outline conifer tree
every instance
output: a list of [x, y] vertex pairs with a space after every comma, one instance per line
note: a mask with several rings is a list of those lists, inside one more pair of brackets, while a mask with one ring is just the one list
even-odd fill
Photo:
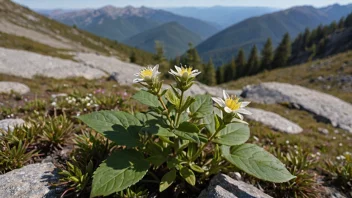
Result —
[[233, 67], [232, 69], [231, 64], [226, 64], [222, 67], [224, 67], [224, 82], [228, 82], [234, 79], [233, 72], [234, 74]]
[[268, 70], [272, 69], [273, 53], [273, 48], [271, 38], [268, 38], [261, 53], [262, 58], [261, 61], [261, 65], [260, 70]]
[[308, 46], [310, 41], [309, 42], [311, 32], [310, 32], [309, 28], [306, 28], [304, 33], [303, 36], [303, 45], [301, 49], [303, 50], [307, 47], [310, 47]]
[[218, 84], [220, 84], [225, 82], [224, 79], [224, 66], [220, 66], [220, 68], [219, 66], [216, 73], [217, 83]]
[[238, 78], [239, 78], [245, 75], [244, 73], [245, 71], [246, 63], [246, 59], [245, 54], [243, 49], [240, 49], [237, 55], [236, 60], [236, 65], [237, 71], [236, 69], [237, 77]]
[[343, 17], [339, 20], [338, 25], [339, 30], [340, 29], [344, 28], [345, 20], [345, 18]]
[[130, 62], [132, 63], [136, 63], [137, 59], [135, 51], [133, 50], [130, 56]]
[[286, 33], [283, 38], [281, 42], [277, 48], [276, 49], [273, 62], [273, 68], [283, 67], [286, 66], [291, 55], [291, 44], [290, 37], [288, 33]]
[[155, 44], [155, 48], [156, 54], [153, 56], [154, 60], [158, 65], [159, 63], [159, 69], [161, 73], [166, 74], [170, 68], [169, 62], [164, 55], [164, 51], [163, 46], [159, 41], [156, 41]]
[[203, 73], [197, 76], [197, 80], [201, 81], [202, 82], [204, 75], [204, 67], [202, 63], [202, 61], [197, 51], [193, 46], [190, 42], [189, 45], [189, 50], [187, 52], [186, 63], [184, 63], [188, 66], [198, 70]]
[[212, 86], [215, 85], [217, 80], [216, 79], [216, 74], [213, 62], [212, 63], [212, 59], [210, 59], [208, 63], [207, 65], [206, 63], [205, 69], [203, 82], [208, 85]]
[[344, 25], [346, 27], [352, 27], [352, 13], [348, 15], [345, 20]]
[[259, 70], [259, 66], [260, 66], [259, 62], [258, 51], [256, 45], [254, 45], [251, 50], [250, 55], [248, 59], [247, 65], [246, 70], [247, 68], [246, 75], [251, 75], [256, 74]]

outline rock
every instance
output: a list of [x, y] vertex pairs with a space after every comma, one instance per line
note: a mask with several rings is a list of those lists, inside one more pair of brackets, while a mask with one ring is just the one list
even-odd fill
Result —
[[66, 97], [69, 95], [65, 93], [59, 93], [57, 94], [52, 94], [51, 97], [54, 98]]
[[20, 119], [3, 119], [5, 120], [0, 120], [0, 130], [8, 131], [8, 130], [12, 131], [13, 130], [15, 126], [23, 125], [25, 122], [24, 120]]
[[320, 128], [319, 126], [318, 131], [319, 132], [323, 134], [328, 135], [329, 134], [329, 130], [324, 128]]
[[251, 113], [252, 111], [252, 115], [246, 115], [247, 118], [254, 121], [259, 122], [275, 130], [286, 133], [293, 134], [301, 133], [303, 130], [300, 126], [275, 113], [258, 109], [251, 108], [247, 108]]
[[323, 190], [325, 191], [326, 197], [333, 198], [347, 198], [347, 196], [343, 194], [344, 193], [338, 191], [337, 189], [333, 187], [329, 187], [323, 186]]
[[9, 82], [3, 81], [1, 82], [0, 83], [0, 93], [4, 93], [9, 94], [12, 92], [18, 93], [22, 95], [27, 93], [30, 92], [30, 88], [28, 86], [21, 83], [15, 82]]
[[60, 79], [74, 77], [83, 77], [87, 79], [93, 79], [100, 78], [106, 76], [105, 72], [99, 69], [89, 67], [82, 63], [62, 59], [49, 56], [46, 56], [30, 52], [19, 50], [0, 48], [0, 73], [3, 73], [11, 75], [20, 76], [26, 78], [32, 78], [37, 75], [49, 77]]
[[57, 182], [59, 178], [56, 167], [51, 163], [41, 163], [39, 164], [31, 164], [19, 169], [17, 169], [2, 175], [0, 175], [0, 197], [5, 198], [15, 197], [18, 198], [43, 198], [41, 197], [52, 198], [57, 197], [54, 189], [50, 189], [49, 183]]
[[285, 83], [270, 82], [268, 83], [262, 83], [258, 85], [246, 86], [243, 91], [242, 96], [250, 100], [260, 103], [265, 103], [269, 104], [278, 103], [289, 103], [294, 106], [298, 106], [302, 109], [307, 111], [315, 115], [316, 119], [322, 121], [331, 123], [334, 127], [338, 127], [342, 129], [346, 130], [352, 133], [352, 121], [351, 117], [352, 109], [352, 105], [333, 96], [313, 90], [296, 85], [287, 84]]
[[228, 176], [223, 174], [219, 174], [215, 176], [214, 176], [209, 185], [208, 188], [202, 191], [198, 198], [270, 198], [272, 197], [268, 195], [258, 189], [252, 185], [248, 184], [244, 182], [235, 180]]

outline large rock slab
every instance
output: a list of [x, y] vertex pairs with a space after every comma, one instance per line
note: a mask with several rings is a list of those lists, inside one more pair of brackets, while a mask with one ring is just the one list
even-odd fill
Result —
[[106, 76], [106, 73], [99, 69], [94, 68], [87, 66], [83, 63], [75, 62], [70, 60], [66, 60], [49, 56], [46, 56], [30, 52], [19, 50], [8, 49], [4, 48], [0, 48], [0, 73], [3, 73], [16, 76], [20, 76], [26, 78], [32, 78], [37, 75], [56, 78], [60, 79], [74, 77], [83, 77], [87, 79], [91, 79], [100, 78]]
[[348, 131], [352, 133], [352, 121], [351, 117], [352, 113], [352, 105], [342, 100], [330, 95], [296, 85], [287, 84], [285, 83], [270, 82], [268, 83], [262, 83], [258, 85], [253, 85], [245, 87], [241, 96], [253, 101], [260, 103], [272, 104], [275, 103], [289, 103], [298, 108], [305, 110], [314, 114], [318, 120], [330, 122], [334, 127], [338, 127]]
[[19, 198], [42, 198], [44, 197], [49, 198], [53, 198], [57, 197], [54, 190], [49, 188], [49, 183], [53, 182], [58, 181], [59, 177], [55, 166], [51, 163], [43, 163], [39, 164], [31, 164], [19, 169], [17, 169], [2, 175], [0, 175], [0, 198], [10, 198], [14, 197]]
[[208, 188], [202, 191], [198, 198], [270, 198], [272, 197], [268, 195], [258, 189], [252, 185], [248, 184], [244, 182], [235, 180], [228, 176], [223, 174], [219, 174], [215, 176], [214, 176], [209, 185]]
[[0, 82], [0, 93], [4, 93], [9, 94], [12, 92], [15, 92], [23, 95], [24, 94], [28, 93], [30, 90], [30, 88], [26, 85], [21, 83], [15, 82], [11, 82], [4, 81]]
[[275, 130], [286, 133], [293, 134], [297, 134], [302, 132], [303, 130], [300, 126], [279, 115], [275, 113], [263, 110], [252, 108], [247, 108], [251, 113], [252, 111], [252, 115], [245, 115], [249, 120], [253, 120], [257, 122], [259, 122]]
[[10, 130], [11, 131], [13, 130], [15, 126], [23, 125], [25, 122], [24, 120], [20, 119], [3, 119], [5, 120], [0, 120], [0, 130], [6, 131]]
[[132, 84], [134, 78], [135, 78], [134, 74], [139, 72], [139, 70], [143, 68], [142, 67], [138, 65], [130, 63], [124, 62], [114, 57], [110, 57], [89, 53], [77, 53], [75, 57], [75, 59], [79, 61], [92, 68], [98, 69], [110, 74], [114, 73], [115, 75], [115, 79], [121, 84], [125, 84], [129, 85]]

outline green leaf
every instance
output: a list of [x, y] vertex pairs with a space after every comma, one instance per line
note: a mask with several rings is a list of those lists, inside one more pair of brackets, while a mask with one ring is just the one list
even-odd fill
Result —
[[192, 159], [196, 152], [197, 152], [198, 146], [197, 144], [193, 143], [189, 143], [187, 150], [187, 155], [188, 159]]
[[198, 95], [196, 96], [195, 97], [195, 102], [192, 103], [189, 108], [192, 115], [193, 116], [197, 118], [201, 118], [209, 114], [212, 114], [213, 108], [212, 100], [210, 96], [208, 95]]
[[165, 96], [168, 101], [172, 104], [176, 106], [177, 110], [180, 102], [180, 101], [171, 89], [168, 89]]
[[93, 178], [92, 186], [91, 197], [102, 196], [106, 196], [111, 194], [117, 192], [121, 191], [136, 183], [142, 179], [148, 171], [149, 167], [149, 163], [144, 159], [142, 154], [134, 150], [121, 150], [116, 152], [115, 152], [105, 161], [100, 165], [94, 173]]
[[176, 178], [176, 170], [174, 169], [164, 175], [161, 180], [160, 186], [159, 187], [159, 191], [161, 192], [168, 188], [175, 180]]
[[167, 129], [162, 127], [159, 125], [153, 125], [155, 126], [151, 126], [143, 128], [142, 131], [145, 132], [150, 133], [148, 134], [152, 135], [167, 137], [174, 137], [175, 135]]
[[182, 167], [180, 170], [180, 174], [185, 180], [185, 181], [193, 186], [195, 185], [196, 181], [195, 175], [193, 171], [186, 167]]
[[190, 164], [190, 168], [195, 171], [201, 173], [205, 172], [204, 171], [201, 167], [195, 164]]
[[195, 143], [200, 143], [200, 141], [198, 135], [199, 134], [194, 133], [190, 133], [176, 130], [174, 132], [175, 136], [176, 135], [183, 139], [188, 140]]
[[191, 133], [197, 133], [199, 132], [199, 128], [195, 125], [189, 122], [182, 122], [177, 129], [177, 130]]
[[157, 96], [154, 95], [146, 91], [142, 90], [138, 92], [132, 97], [132, 98], [138, 101], [143, 104], [147, 105], [151, 107], [160, 107], [160, 104], [158, 99]]
[[149, 162], [156, 166], [160, 166], [161, 165], [165, 162], [167, 158], [163, 155], [154, 155], [156, 156], [152, 156], [146, 159], [149, 161]]
[[215, 133], [220, 124], [219, 125], [219, 121], [216, 115], [212, 114], [207, 114], [209, 115], [204, 116], [203, 121], [204, 124], [207, 129], [211, 134]]
[[227, 125], [226, 126], [226, 127], [221, 130], [220, 129], [219, 135], [213, 142], [220, 144], [231, 146], [239, 145], [244, 143], [249, 139], [250, 135], [250, 133], [248, 125], [239, 123], [231, 123]]
[[180, 109], [181, 112], [184, 111], [189, 107], [191, 107], [189, 106], [195, 102], [195, 99], [192, 97], [188, 96], [186, 100], [187, 101], [183, 101], [185, 102], [183, 103], [181, 108]]
[[296, 178], [284, 167], [286, 166], [271, 154], [264, 150], [264, 149], [253, 144], [243, 144], [243, 145], [231, 147], [229, 146], [221, 146], [222, 153], [226, 160], [245, 172], [253, 176], [263, 180], [278, 183], [286, 182], [294, 178]]
[[117, 111], [99, 111], [77, 117], [81, 120], [94, 130], [102, 134], [106, 137], [114, 142], [119, 145], [125, 145], [129, 147], [134, 147], [140, 145], [139, 138], [138, 134], [141, 128], [141, 123], [137, 118], [130, 114], [125, 112]]

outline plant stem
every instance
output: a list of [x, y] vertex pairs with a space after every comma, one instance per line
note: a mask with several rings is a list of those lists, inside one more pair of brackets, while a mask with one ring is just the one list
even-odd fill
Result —
[[158, 94], [158, 99], [165, 111], [166, 109], [167, 113], [167, 118], [170, 123], [171, 126], [173, 126], [173, 122], [171, 118], [170, 117], [168, 110], [168, 109], [165, 104], [164, 101], [163, 101], [161, 96], [159, 95]]
[[148, 174], [154, 178], [156, 182], [157, 180], [160, 184], [160, 180], [152, 171], [148, 171]]
[[204, 145], [202, 145], [202, 146], [196, 153], [193, 157], [192, 160], [193, 161], [199, 156], [204, 149], [217, 135], [220, 131], [219, 129], [218, 131], [217, 131], [213, 134], [212, 135]]
[[180, 116], [182, 112], [180, 110], [182, 105], [184, 93], [184, 91], [181, 91], [180, 101], [179, 108], [176, 120], [176, 123], [175, 123], [177, 127], [179, 124], [179, 122]]

